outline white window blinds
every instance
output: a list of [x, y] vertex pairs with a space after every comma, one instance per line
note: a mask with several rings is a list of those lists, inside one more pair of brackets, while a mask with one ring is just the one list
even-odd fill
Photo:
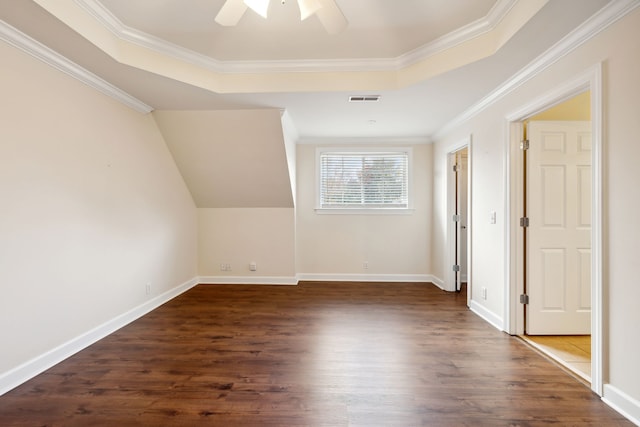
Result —
[[407, 208], [409, 204], [408, 195], [408, 176], [409, 154], [405, 150], [396, 152], [326, 152], [320, 153], [320, 208]]

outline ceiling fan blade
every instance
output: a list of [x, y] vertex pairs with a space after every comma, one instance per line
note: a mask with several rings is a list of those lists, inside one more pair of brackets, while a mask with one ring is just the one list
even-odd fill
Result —
[[270, 0], [244, 0], [245, 5], [246, 5], [261, 16], [266, 19], [268, 12]]
[[225, 4], [222, 7], [216, 16], [215, 21], [219, 24], [225, 26], [235, 26], [239, 21], [247, 9], [247, 5], [245, 4], [243, 0], [226, 0]]
[[317, 0], [298, 0], [298, 3], [301, 15], [301, 20], [304, 20], [318, 11], [322, 7], [321, 3]]
[[324, 27], [329, 34], [335, 34], [339, 33], [345, 29], [347, 25], [347, 21], [344, 15], [334, 0], [318, 0], [322, 6], [316, 13], [316, 14]]

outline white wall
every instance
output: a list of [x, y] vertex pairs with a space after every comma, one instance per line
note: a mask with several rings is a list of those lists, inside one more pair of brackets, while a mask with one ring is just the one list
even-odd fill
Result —
[[[507, 211], [504, 201], [506, 116], [542, 94], [558, 87], [603, 60], [604, 110], [604, 201], [605, 221], [604, 225], [605, 361], [605, 393], [615, 391], [628, 402], [638, 421], [640, 412], [640, 370], [637, 363], [640, 346], [635, 329], [640, 323], [640, 312], [637, 308], [637, 302], [640, 298], [640, 288], [636, 282], [636, 247], [640, 237], [640, 228], [633, 225], [633, 213], [640, 209], [640, 203], [635, 184], [640, 182], [640, 169], [635, 165], [640, 155], [638, 111], [640, 106], [640, 8], [636, 10], [521, 86], [501, 100], [437, 140], [434, 150], [434, 167], [436, 175], [434, 193], [437, 206], [444, 191], [444, 180], [437, 178], [445, 164], [448, 147], [469, 135], [473, 135], [472, 166], [473, 198], [472, 261], [472, 300], [497, 317], [503, 319], [505, 287], [504, 276], [506, 250], [504, 217]], [[438, 232], [434, 237], [432, 253], [439, 254], [445, 250], [444, 242]], [[439, 207], [435, 215], [435, 230], [443, 227], [445, 219]], [[488, 213], [493, 210], [498, 211], [498, 225], [489, 224]], [[488, 299], [484, 302], [478, 295], [480, 286], [488, 287]], [[442, 264], [434, 257], [434, 274], [442, 272]]]
[[[299, 144], [297, 148], [297, 196], [296, 219], [296, 247], [297, 271], [301, 278], [355, 278], [366, 276], [373, 279], [395, 278], [399, 280], [429, 280], [431, 271], [430, 255], [432, 199], [432, 145], [413, 145], [413, 171], [412, 175], [414, 211], [407, 215], [354, 215], [316, 214], [316, 144]], [[365, 270], [362, 265], [366, 260], [370, 267]]]
[[[4, 43], [0, 43], [2, 74], [0, 81], [0, 201], [0, 378], [18, 366], [51, 350], [197, 276], [197, 239], [195, 206], [151, 115], [142, 115]], [[146, 283], [151, 283], [151, 294], [146, 294]]]
[[[200, 208], [198, 212], [199, 246], [199, 272], [205, 282], [284, 283], [295, 283], [295, 214], [293, 208], [246, 208], [204, 209]], [[231, 271], [221, 271], [220, 264], [231, 264]], [[257, 271], [249, 271], [249, 265], [252, 261], [257, 264]]]

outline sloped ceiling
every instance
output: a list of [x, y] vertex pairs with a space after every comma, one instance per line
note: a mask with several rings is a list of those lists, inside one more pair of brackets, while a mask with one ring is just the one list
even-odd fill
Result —
[[285, 207], [293, 207], [293, 199], [282, 132], [281, 112], [273, 110], [211, 111], [154, 111], [153, 115], [198, 207], [204, 208]]

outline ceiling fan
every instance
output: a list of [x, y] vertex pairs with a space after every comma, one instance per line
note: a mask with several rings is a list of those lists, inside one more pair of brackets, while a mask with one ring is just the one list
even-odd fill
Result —
[[[342, 12], [334, 0], [297, 0], [301, 15], [301, 20], [304, 20], [310, 16], [315, 14], [329, 34], [336, 34], [342, 31], [347, 25], [347, 21]], [[237, 24], [248, 8], [250, 8], [265, 18], [266, 18], [270, 0], [226, 0], [226, 1], [215, 18], [216, 22], [224, 26], [235, 26]], [[283, 4], [287, 0], [278, 0]]]

